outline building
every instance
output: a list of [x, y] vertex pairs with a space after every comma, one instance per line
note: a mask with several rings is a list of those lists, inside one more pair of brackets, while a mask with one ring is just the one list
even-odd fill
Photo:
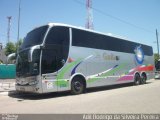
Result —
[[3, 46], [1, 42], [0, 45], [0, 63], [6, 63], [7, 57], [5, 54], [5, 49], [3, 49]]

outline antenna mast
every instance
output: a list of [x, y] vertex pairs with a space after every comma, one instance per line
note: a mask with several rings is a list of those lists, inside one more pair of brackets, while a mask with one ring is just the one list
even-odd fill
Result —
[[93, 22], [92, 8], [92, 0], [86, 0], [86, 4], [87, 14], [87, 18], [85, 27], [88, 29], [94, 29]]

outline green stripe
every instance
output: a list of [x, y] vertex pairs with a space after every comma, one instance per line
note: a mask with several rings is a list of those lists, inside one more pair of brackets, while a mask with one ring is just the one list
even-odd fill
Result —
[[58, 80], [60, 81], [56, 81], [56, 85], [60, 87], [68, 87], [69, 85], [69, 81], [63, 80]]
[[[112, 70], [109, 71], [99, 76], [96, 77], [105, 77], [109, 76], [114, 75], [114, 73], [120, 70], [126, 66], [126, 63], [125, 63], [121, 65], [120, 65]], [[89, 83], [94, 82], [103, 78], [91, 78], [86, 81]]]
[[64, 79], [65, 74], [70, 70], [72, 69], [70, 68], [72, 68], [78, 64], [82, 59], [79, 58], [79, 59], [73, 62], [69, 63], [65, 66], [63, 67], [65, 68], [61, 68], [63, 69], [58, 73], [56, 80], [57, 79], [56, 85], [59, 86], [61, 86], [63, 84], [67, 84], [68, 86], [68, 82], [64, 80], [58, 80], [60, 79]]

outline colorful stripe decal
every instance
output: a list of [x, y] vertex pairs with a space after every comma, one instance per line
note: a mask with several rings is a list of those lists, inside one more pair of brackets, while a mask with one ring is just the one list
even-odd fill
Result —
[[133, 80], [134, 78], [134, 73], [137, 71], [141, 72], [145, 71], [145, 72], [149, 71], [153, 71], [154, 70], [154, 66], [152, 65], [147, 65], [149, 66], [143, 65], [141, 66], [139, 66], [130, 70], [129, 74], [126, 75], [118, 79], [117, 81], [124, 81]]
[[79, 65], [83, 62], [93, 57], [93, 55], [91, 55], [85, 58], [85, 59], [81, 61], [75, 66], [71, 72], [71, 76], [76, 73], [76, 70]]
[[61, 80], [64, 79], [65, 74], [72, 68], [82, 60], [83, 59], [79, 59], [77, 60], [67, 64], [63, 69], [62, 67], [62, 69], [58, 74], [56, 79], [57, 79], [56, 85], [58, 86], [62, 86], [62, 85], [66, 84], [67, 87], [68, 85], [68, 81], [66, 80]]
[[81, 59], [79, 59], [66, 65], [58, 74], [57, 79], [63, 79], [66, 72], [70, 70], [70, 69], [81, 61]]
[[94, 82], [98, 80], [102, 80], [96, 77], [106, 77], [113, 76], [115, 73], [116, 72], [125, 67], [127, 65], [125, 64], [120, 64], [122, 65], [117, 65], [110, 69], [108, 70], [110, 71], [106, 71], [108, 72], [101, 74], [103, 75], [96, 76], [92, 78], [90, 78], [86, 81], [89, 83]]
[[[71, 60], [73, 61], [70, 62], [58, 73], [57, 78], [57, 85], [59, 86], [61, 84], [68, 84], [68, 81], [66, 80], [61, 80], [64, 79], [65, 74], [69, 72], [71, 69], [71, 76], [76, 73], [76, 71], [80, 64], [81, 64], [85, 61], [93, 57], [93, 55], [91, 55], [89, 56], [84, 59], [79, 59], [75, 61]], [[125, 68], [127, 64], [125, 63], [124, 63], [120, 65], [115, 65], [114, 67], [107, 70], [103, 72], [93, 75], [91, 75], [87, 77], [87, 82], [90, 83], [94, 82], [98, 80], [101, 80], [107, 77], [113, 76], [116, 77], [115, 74], [116, 73], [122, 69], [124, 69]], [[152, 71], [154, 70], [154, 66], [152, 65], [140, 65], [142, 66], [138, 66], [130, 70], [121, 76], [117, 81], [122, 81], [133, 80], [134, 78], [134, 73], [137, 71], [141, 72], [144, 71]]]
[[71, 73], [71, 77], [74, 73], [75, 74], [77, 68], [82, 62], [82, 61], [76, 65], [73, 69]]

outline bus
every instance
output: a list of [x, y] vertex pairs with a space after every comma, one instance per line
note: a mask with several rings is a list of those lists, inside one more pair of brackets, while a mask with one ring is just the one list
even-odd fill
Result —
[[66, 91], [70, 91], [74, 94], [80, 94], [84, 92], [87, 88], [96, 87], [119, 84], [130, 83], [134, 83], [135, 85], [144, 84], [148, 80], [154, 77], [154, 65], [153, 50], [151, 46], [150, 46], [116, 37], [107, 35], [99, 32], [69, 25], [57, 23], [49, 23], [49, 24], [35, 28], [27, 34], [19, 50], [16, 54], [16, 90], [22, 92], [40, 93], [44, 93]]

